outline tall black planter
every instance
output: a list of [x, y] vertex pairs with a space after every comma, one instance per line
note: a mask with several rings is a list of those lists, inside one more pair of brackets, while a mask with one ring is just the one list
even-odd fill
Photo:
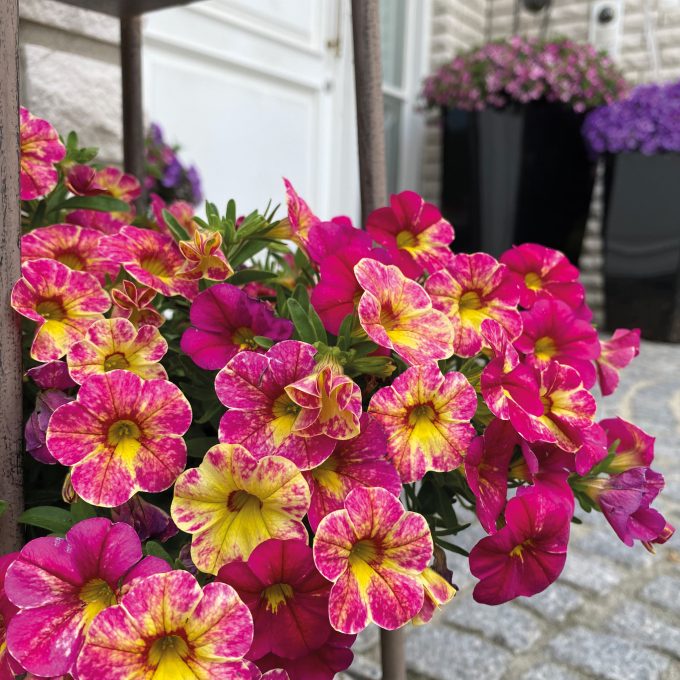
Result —
[[680, 154], [645, 156], [636, 152], [611, 156], [606, 159], [604, 232], [604, 251], [606, 322], [608, 329], [639, 327], [646, 338], [680, 343]]
[[534, 102], [501, 110], [488, 109], [477, 113], [452, 109], [443, 111], [443, 169], [441, 207], [444, 215], [456, 228], [455, 248], [459, 251], [483, 250], [498, 255], [513, 244], [532, 241], [561, 250], [576, 264], [579, 256], [590, 205], [595, 168], [589, 157], [580, 132], [584, 116], [559, 103]]

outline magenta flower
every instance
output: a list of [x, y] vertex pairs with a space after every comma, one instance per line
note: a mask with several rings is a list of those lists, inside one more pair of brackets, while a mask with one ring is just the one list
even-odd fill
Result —
[[357, 633], [373, 621], [383, 628], [391, 630], [398, 628], [418, 614], [424, 602], [424, 589], [420, 577], [432, 557], [433, 547], [431, 534], [425, 518], [417, 513], [405, 511], [398, 499], [384, 488], [359, 488], [353, 490], [345, 500], [345, 508], [331, 513], [322, 519], [317, 529], [313, 549], [315, 563], [322, 575], [333, 582], [329, 603], [330, 624], [337, 630], [348, 634]]
[[515, 347], [526, 355], [536, 365], [540, 367], [547, 365], [551, 359], [573, 368], [579, 373], [584, 385], [589, 390], [596, 382], [596, 373], [593, 361], [600, 355], [600, 343], [595, 329], [589, 322], [578, 319], [568, 305], [558, 300], [538, 300], [530, 310], [522, 313], [523, 327], [522, 335], [515, 341]]
[[618, 386], [619, 380], [619, 371], [624, 368], [640, 353], [640, 329], [627, 330], [623, 329], [616, 329], [610, 341], [601, 341], [601, 355], [596, 359], [597, 375], [602, 395], [606, 396], [612, 394]]
[[492, 534], [496, 533], [496, 521], [505, 508], [507, 496], [508, 470], [515, 446], [521, 442], [510, 422], [494, 419], [486, 428], [483, 435], [473, 440], [465, 458], [465, 473], [468, 484], [476, 499], [476, 513], [480, 523], [487, 533]]
[[304, 541], [270, 539], [256, 547], [245, 562], [237, 561], [228, 563], [219, 570], [218, 580], [232, 586], [250, 610], [254, 624], [254, 640], [246, 658], [255, 661], [268, 654], [294, 659], [304, 656], [324, 645], [333, 632], [328, 617], [328, 602], [331, 585], [318, 571], [314, 564], [312, 550]]
[[6, 572], [9, 567], [18, 556], [19, 552], [15, 552], [0, 556], [0, 680], [13, 680], [16, 675], [20, 675], [24, 671], [10, 655], [6, 643], [6, 638], [7, 628], [11, 620], [19, 610], [16, 606], [11, 603], [8, 598], [5, 591], [5, 584]]
[[294, 659], [290, 659], [269, 654], [257, 660], [256, 665], [264, 674], [261, 680], [286, 680], [286, 676], [276, 676], [270, 677], [270, 673], [282, 668], [290, 680], [333, 680], [337, 674], [349, 667], [353, 660], [353, 654], [351, 648], [356, 636], [333, 631], [324, 645], [304, 656]]
[[133, 529], [125, 524], [113, 524], [105, 518], [92, 518], [81, 522], [68, 531], [65, 538], [45, 537], [32, 540], [23, 549], [7, 571], [5, 587], [8, 598], [20, 611], [11, 619], [7, 633], [7, 643], [10, 653], [28, 671], [40, 676], [55, 676], [71, 672], [82, 646], [88, 629], [99, 612], [116, 603], [122, 588], [137, 578], [169, 570], [167, 563], [156, 557], [143, 558], [141, 544]]
[[334, 221], [320, 222], [310, 228], [307, 249], [307, 253], [312, 261], [319, 265], [327, 258], [334, 255], [348, 247], [366, 251], [372, 249], [372, 239], [365, 231], [355, 228], [348, 218], [334, 218]]
[[491, 319], [499, 323], [511, 341], [517, 338], [522, 331], [522, 320], [517, 310], [518, 290], [516, 283], [509, 277], [505, 266], [500, 264], [490, 255], [483, 253], [453, 255], [448, 267], [433, 274], [426, 282], [425, 288], [432, 299], [434, 308], [444, 312], [452, 323], [454, 330], [454, 354], [465, 357], [471, 357], [478, 353], [484, 345], [481, 327], [484, 320]]
[[391, 460], [405, 483], [418, 481], [430, 470], [445, 472], [453, 470], [461, 464], [466, 451], [476, 432], [470, 421], [477, 409], [477, 397], [474, 389], [461, 373], [451, 371], [444, 376], [435, 362], [410, 368], [395, 379], [392, 384], [377, 391], [370, 400], [369, 411], [381, 424], [387, 436], [387, 457]]
[[442, 216], [437, 208], [412, 191], [406, 191], [390, 196], [391, 207], [378, 208], [367, 217], [366, 229], [375, 241], [387, 248], [395, 264], [409, 277], [417, 278], [426, 270], [431, 274], [449, 265], [454, 257], [449, 247], [454, 238], [454, 229]]
[[71, 402], [74, 398], [60, 390], [48, 389], [38, 393], [35, 399], [35, 407], [33, 412], [29, 417], [25, 426], [25, 443], [26, 451], [39, 462], [51, 465], [58, 462], [50, 452], [46, 444], [46, 436], [48, 425], [53, 414], [61, 405]]
[[242, 352], [236, 355], [216, 377], [215, 387], [218, 398], [229, 410], [224, 414], [220, 423], [219, 436], [221, 443], [242, 444], [258, 459], [269, 455], [282, 456], [292, 461], [302, 470], [313, 468], [321, 464], [333, 451], [336, 441], [324, 435], [305, 436], [298, 430], [297, 420], [302, 410], [290, 397], [286, 390], [287, 386], [313, 373], [317, 367], [314, 357], [316, 350], [311, 345], [295, 341], [284, 341], [275, 345], [263, 355], [253, 352]]
[[153, 301], [157, 294], [153, 289], [138, 287], [132, 281], [124, 280], [120, 288], [114, 288], [110, 291], [113, 303], [112, 318], [126, 318], [138, 328], [145, 325], [160, 327], [166, 319], [153, 307]]
[[319, 465], [304, 474], [311, 490], [311, 501], [308, 517], [312, 529], [316, 530], [321, 519], [330, 513], [343, 508], [345, 499], [355, 487], [383, 487], [398, 497], [401, 491], [401, 480], [394, 466], [386, 458], [387, 443], [385, 433], [376, 419], [365, 412], [361, 417], [360, 425], [361, 433], [353, 439], [338, 442], [332, 454]]
[[265, 336], [275, 340], [285, 340], [291, 336], [294, 328], [289, 320], [276, 318], [268, 305], [251, 298], [238, 288], [229, 284], [223, 283], [211, 287], [198, 295], [192, 304], [190, 311], [191, 327], [184, 332], [181, 341], [181, 349], [190, 356], [197, 365], [208, 370], [221, 369], [241, 350], [262, 351], [252, 338], [256, 336]]
[[69, 376], [68, 367], [65, 361], [53, 360], [40, 365], [26, 371], [26, 375], [31, 378], [40, 389], [45, 390], [51, 389], [60, 390], [65, 390], [75, 386], [78, 384]]
[[163, 542], [177, 534], [178, 530], [168, 513], [155, 505], [146, 501], [137, 494], [125, 503], [111, 509], [111, 517], [114, 522], [123, 522], [133, 527], [141, 541], [153, 540]]
[[66, 151], [64, 146], [60, 141], [56, 131], [48, 121], [33, 116], [25, 107], [20, 107], [20, 200], [32, 200], [46, 195], [57, 185], [58, 173], [55, 165], [64, 158]]
[[536, 244], [529, 243], [513, 247], [501, 255], [500, 260], [510, 271], [510, 275], [518, 284], [520, 295], [519, 302], [522, 307], [529, 308], [539, 299], [559, 299], [575, 310], [580, 309], [584, 301], [584, 287], [578, 282], [579, 272], [561, 252]]
[[121, 228], [127, 224], [126, 220], [119, 218], [117, 214], [92, 210], [77, 210], [67, 213], [65, 219], [68, 223], [99, 231], [106, 235], [117, 235]]
[[603, 419], [599, 424], [606, 434], [608, 451], [614, 450], [616, 456], [608, 463], [607, 471], [611, 473], [623, 472], [633, 467], [648, 467], [652, 463], [654, 456], [654, 446], [655, 438], [647, 434], [640, 428], [620, 418]]
[[532, 490], [517, 496], [508, 502], [505, 511], [506, 525], [495, 534], [481, 539], [469, 554], [470, 568], [473, 575], [480, 579], [473, 591], [475, 601], [490, 605], [501, 604], [520, 596], [532, 596], [544, 590], [557, 579], [565, 564], [571, 517], [564, 506], [555, 502], [545, 494]]

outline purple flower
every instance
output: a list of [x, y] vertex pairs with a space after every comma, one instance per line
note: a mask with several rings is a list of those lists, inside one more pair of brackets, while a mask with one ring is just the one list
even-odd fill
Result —
[[114, 522], [123, 522], [133, 527], [141, 541], [152, 540], [164, 542], [178, 533], [178, 529], [168, 514], [160, 508], [148, 502], [136, 495], [125, 503], [111, 509], [111, 517]]
[[39, 462], [50, 465], [56, 464], [56, 460], [49, 451], [46, 444], [46, 431], [52, 415], [57, 408], [66, 403], [71, 402], [74, 398], [57, 389], [48, 389], [38, 393], [35, 402], [35, 409], [28, 419], [25, 426], [25, 441], [26, 451]]

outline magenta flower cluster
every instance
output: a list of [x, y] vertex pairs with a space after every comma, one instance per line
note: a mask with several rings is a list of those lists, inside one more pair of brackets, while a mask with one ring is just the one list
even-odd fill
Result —
[[663, 84], [649, 84], [638, 86], [628, 98], [596, 109], [587, 116], [583, 128], [583, 134], [591, 150], [597, 154], [610, 153], [640, 152], [646, 155], [680, 151], [680, 81]]
[[513, 103], [525, 103], [541, 100], [564, 103], [579, 112], [614, 102], [623, 97], [628, 88], [626, 81], [611, 59], [588, 44], [580, 44], [568, 39], [546, 41], [526, 37], [514, 36], [507, 39], [488, 43], [481, 47], [461, 54], [442, 66], [424, 82], [423, 94], [429, 105], [474, 111], [489, 108], [503, 108]]

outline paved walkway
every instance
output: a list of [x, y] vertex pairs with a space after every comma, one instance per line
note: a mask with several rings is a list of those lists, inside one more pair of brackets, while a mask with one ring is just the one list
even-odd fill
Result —
[[[449, 565], [461, 590], [451, 603], [428, 627], [407, 627], [407, 654], [410, 680], [582, 680], [589, 677], [611, 680], [680, 680], [680, 537], [676, 535], [653, 556], [638, 544], [632, 549], [621, 543], [599, 513], [586, 514], [579, 510], [584, 525], [573, 525], [568, 561], [560, 579], [542, 594], [496, 607], [480, 606], [470, 598], [474, 583], [464, 558], [449, 554]], [[615, 394], [601, 401], [599, 417], [623, 416], [656, 437], [655, 468], [665, 475], [666, 487], [656, 505], [676, 527], [680, 527], [680, 346], [644, 342], [640, 356], [623, 372], [621, 385]], [[354, 644], [357, 655], [348, 675], [359, 680], [380, 680], [377, 630], [368, 628]], [[457, 538], [469, 549], [484, 534], [475, 524]]]

